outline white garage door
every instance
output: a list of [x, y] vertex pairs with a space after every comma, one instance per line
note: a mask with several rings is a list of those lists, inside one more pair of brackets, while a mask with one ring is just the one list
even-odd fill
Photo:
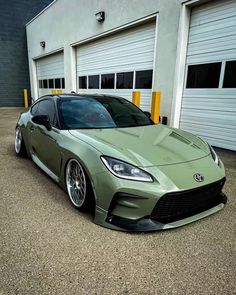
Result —
[[180, 127], [186, 130], [197, 134], [201, 136], [214, 146], [236, 150], [236, 1], [227, 1], [216, 1], [193, 8], [191, 18], [187, 55], [185, 85], [183, 95]]
[[63, 52], [55, 54], [40, 59], [36, 61], [37, 74], [38, 84], [38, 91], [39, 97], [43, 95], [55, 93], [62, 93], [65, 87], [64, 70], [64, 65]]
[[155, 36], [155, 23], [154, 22], [120, 32], [105, 38], [77, 47], [77, 67], [78, 91], [89, 93], [102, 93], [122, 96], [130, 100], [132, 99], [132, 91], [135, 89], [141, 91], [141, 107], [145, 110], [150, 110], [150, 106], [152, 87], [152, 79], [154, 52]]

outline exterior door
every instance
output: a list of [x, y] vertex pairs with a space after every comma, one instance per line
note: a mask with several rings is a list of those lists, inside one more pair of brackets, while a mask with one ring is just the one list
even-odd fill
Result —
[[37, 109], [34, 115], [48, 115], [50, 119], [52, 126], [52, 130], [48, 131], [45, 127], [31, 122], [31, 126], [29, 127], [31, 132], [31, 147], [33, 152], [44, 165], [56, 175], [59, 176], [60, 172], [61, 155], [60, 150], [58, 143], [61, 137], [60, 132], [57, 126], [56, 114], [54, 101], [49, 99], [44, 100], [39, 102]]
[[37, 72], [38, 86], [38, 93], [39, 97], [43, 96], [44, 95], [55, 93], [60, 93], [64, 92], [65, 85], [64, 72], [64, 57], [62, 52], [60, 53], [54, 54], [37, 60], [36, 63]]
[[87, 44], [79, 46], [76, 53], [77, 59], [77, 78], [78, 92], [87, 93], [100, 93], [110, 95], [117, 95], [125, 98], [131, 101], [133, 91], [137, 90], [141, 91], [141, 107], [143, 110], [150, 111], [152, 87], [154, 55], [156, 32], [156, 24], [155, 21], [134, 27]]

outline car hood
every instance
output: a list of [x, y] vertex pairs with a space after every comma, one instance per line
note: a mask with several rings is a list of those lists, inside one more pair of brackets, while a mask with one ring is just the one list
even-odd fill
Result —
[[185, 131], [168, 127], [161, 124], [157, 125], [153, 125], [137, 127], [123, 128], [99, 129], [69, 130], [70, 134], [92, 146], [104, 155], [120, 159], [128, 162], [140, 167], [144, 167], [168, 165], [191, 161], [205, 157], [210, 153], [208, 145], [199, 138]]

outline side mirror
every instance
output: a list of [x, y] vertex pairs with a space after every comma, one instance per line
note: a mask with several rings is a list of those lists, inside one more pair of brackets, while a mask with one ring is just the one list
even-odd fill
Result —
[[144, 113], [150, 120], [151, 116], [151, 113], [147, 111], [144, 111]]
[[52, 128], [50, 121], [50, 118], [46, 115], [37, 115], [33, 117], [32, 120], [35, 124], [46, 126], [45, 127], [49, 132]]

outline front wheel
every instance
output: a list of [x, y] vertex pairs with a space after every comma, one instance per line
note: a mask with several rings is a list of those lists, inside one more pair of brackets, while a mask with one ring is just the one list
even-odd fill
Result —
[[66, 175], [65, 177], [67, 190], [70, 200], [75, 207], [81, 209], [92, 209], [94, 201], [91, 184], [90, 183], [88, 178], [84, 170], [80, 164], [76, 159], [72, 159], [67, 163], [66, 170]]
[[18, 156], [22, 157], [26, 157], [26, 155], [27, 155], [25, 146], [22, 134], [20, 127], [21, 126], [17, 126], [16, 128], [15, 135], [15, 151]]

